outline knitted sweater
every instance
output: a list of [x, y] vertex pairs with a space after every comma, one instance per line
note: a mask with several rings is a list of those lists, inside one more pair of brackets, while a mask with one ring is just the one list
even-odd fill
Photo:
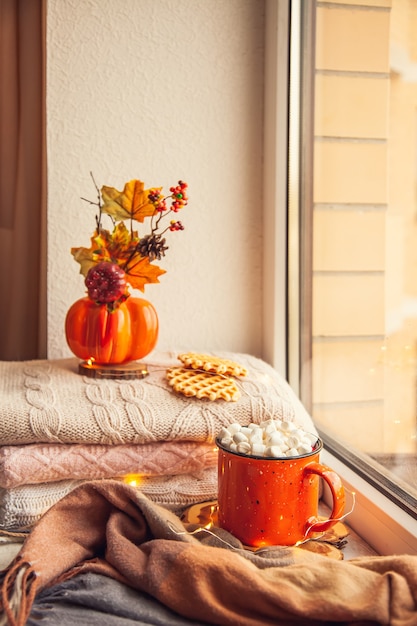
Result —
[[145, 359], [149, 374], [145, 379], [131, 380], [94, 379], [79, 374], [77, 359], [45, 360], [18, 362], [0, 362], [0, 445], [19, 445], [33, 443], [141, 444], [159, 441], [185, 440], [192, 441], [212, 441], [223, 426], [236, 422], [243, 424], [262, 421], [271, 417], [297, 421], [305, 429], [314, 430], [311, 420], [287, 383], [273, 368], [263, 361], [249, 355], [224, 353], [218, 355], [232, 358], [247, 367], [248, 375], [238, 382], [242, 395], [237, 402], [209, 401], [185, 397], [174, 392], [167, 382], [166, 368], [181, 365], [175, 354], [162, 353], [151, 356]]

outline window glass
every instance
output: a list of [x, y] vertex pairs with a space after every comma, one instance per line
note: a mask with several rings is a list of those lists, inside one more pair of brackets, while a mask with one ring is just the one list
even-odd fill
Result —
[[311, 229], [303, 231], [304, 245], [311, 247], [310, 270], [301, 286], [305, 298], [309, 293], [310, 319], [301, 329], [310, 336], [309, 349], [301, 353], [302, 378], [301, 397], [319, 426], [374, 462], [380, 471], [412, 494], [417, 495], [417, 120], [417, 0], [369, 0], [362, 4], [357, 0], [316, 2], [313, 81], [314, 101], [312, 117], [312, 178]]

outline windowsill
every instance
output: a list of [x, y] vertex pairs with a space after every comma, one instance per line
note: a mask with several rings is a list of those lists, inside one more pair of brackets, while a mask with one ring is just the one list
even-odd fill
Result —
[[363, 557], [378, 556], [378, 553], [361, 537], [350, 527], [349, 523], [344, 523], [348, 527], [349, 533], [347, 540], [347, 545], [343, 549], [344, 560], [348, 560], [353, 559], [359, 557]]
[[[350, 528], [372, 549], [380, 555], [401, 554], [417, 555], [417, 521], [345, 465], [327, 450], [323, 450], [321, 457], [321, 462], [327, 465], [339, 474], [347, 491], [355, 492], [355, 505], [352, 512], [345, 521]], [[324, 499], [327, 504], [331, 506], [329, 491], [325, 490]]]
[[[352, 529], [348, 521], [343, 520], [343, 524], [346, 528], [348, 532], [348, 536], [346, 538], [346, 544], [341, 549], [344, 561], [360, 557], [378, 556], [378, 553]], [[327, 504], [323, 504], [321, 500], [319, 507], [319, 515], [330, 517], [331, 509]]]

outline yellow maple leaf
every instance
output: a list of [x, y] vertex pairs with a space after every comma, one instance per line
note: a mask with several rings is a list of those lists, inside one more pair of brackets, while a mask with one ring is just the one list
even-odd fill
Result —
[[108, 256], [111, 261], [120, 265], [123, 269], [126, 263], [135, 253], [137, 244], [140, 242], [136, 231], [130, 233], [123, 222], [119, 222], [115, 227], [112, 233], [106, 230], [101, 230], [98, 235], [94, 237], [94, 243], [97, 249], [100, 249], [104, 255]]
[[[111, 216], [114, 220], [119, 221], [127, 219], [133, 219], [139, 222], [143, 222], [146, 217], [150, 217], [155, 214], [155, 206], [149, 201], [148, 196], [154, 189], [144, 190], [144, 182], [137, 180], [132, 180], [126, 183], [122, 192], [112, 187], [104, 186], [101, 189], [101, 195], [104, 203], [102, 207], [102, 212]], [[155, 188], [160, 190], [162, 188]]]
[[71, 248], [71, 253], [76, 261], [80, 264], [80, 273], [84, 276], [86, 276], [90, 268], [97, 262], [91, 249], [88, 249], [84, 247], [79, 247], [77, 248]]
[[90, 248], [83, 247], [71, 248], [71, 253], [76, 261], [80, 264], [80, 273], [85, 276], [86, 276], [90, 268], [101, 261], [105, 260], [110, 261], [112, 260], [107, 249], [107, 246], [103, 244], [100, 237], [95, 233], [91, 238], [91, 244]]
[[[71, 248], [71, 253], [76, 261], [80, 264], [80, 273], [85, 276], [87, 275], [89, 269], [94, 265], [102, 261], [108, 261], [120, 264], [121, 265], [126, 259], [122, 253], [120, 261], [114, 249], [112, 235], [108, 232], [110, 231], [102, 230], [99, 235], [96, 231], [90, 239], [91, 243], [90, 248], [83, 247]], [[123, 247], [120, 253], [124, 252]]]

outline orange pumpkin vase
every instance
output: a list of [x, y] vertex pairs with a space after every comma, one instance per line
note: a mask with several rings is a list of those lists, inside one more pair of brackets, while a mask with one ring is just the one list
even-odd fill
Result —
[[83, 360], [93, 360], [98, 364], [120, 364], [141, 359], [153, 350], [157, 342], [159, 325], [156, 311], [152, 304], [144, 299], [131, 296], [112, 311], [106, 304], [98, 304], [87, 297], [78, 300], [70, 308], [66, 316], [65, 329], [67, 342], [74, 355]]
[[126, 273], [114, 263], [102, 262], [91, 268], [87, 274], [85, 281], [89, 296], [77, 300], [67, 312], [65, 323], [65, 331], [67, 342], [71, 350], [78, 358], [101, 365], [114, 364], [122, 364], [140, 359], [150, 353], [156, 345], [159, 327], [157, 313], [152, 304], [145, 299], [130, 296], [126, 289]]

